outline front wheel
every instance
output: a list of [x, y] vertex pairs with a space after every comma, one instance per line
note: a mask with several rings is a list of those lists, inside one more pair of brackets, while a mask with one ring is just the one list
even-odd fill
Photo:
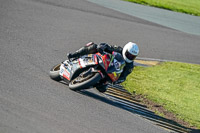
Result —
[[58, 64], [58, 65], [53, 66], [50, 71], [49, 74], [51, 79], [55, 80], [56, 81], [60, 81], [61, 79], [59, 72], [60, 72], [60, 65], [62, 64]]
[[98, 73], [92, 73], [88, 75], [85, 77], [79, 76], [72, 80], [69, 84], [69, 88], [72, 90], [77, 91], [85, 89], [87, 89], [92, 86], [96, 84], [97, 82], [101, 80], [101, 75]]

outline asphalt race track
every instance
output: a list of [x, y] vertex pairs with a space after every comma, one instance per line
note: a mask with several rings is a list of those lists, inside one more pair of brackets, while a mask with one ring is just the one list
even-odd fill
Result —
[[66, 59], [66, 54], [79, 48], [89, 41], [93, 41], [97, 43], [105, 42], [122, 46], [129, 41], [134, 41], [138, 43], [140, 48], [140, 57], [173, 60], [194, 63], [200, 63], [200, 46], [199, 44], [200, 40], [199, 36], [192, 35], [168, 28], [105, 8], [83, 0], [1, 0], [0, 9], [0, 105], [0, 133], [81, 133], [85, 132], [90, 133], [128, 133], [132, 132], [139, 133], [144, 133], [167, 132], [167, 131], [127, 111], [107, 103], [105, 99], [98, 100], [94, 97], [85, 95], [69, 90], [66, 85], [53, 81], [49, 78], [48, 72], [52, 66]]

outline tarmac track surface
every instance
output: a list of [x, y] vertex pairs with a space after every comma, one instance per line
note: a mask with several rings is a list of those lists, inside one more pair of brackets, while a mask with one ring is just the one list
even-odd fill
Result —
[[90, 41], [95, 41], [96, 43], [105, 42], [122, 46], [128, 41], [134, 41], [140, 43], [140, 57], [147, 57], [174, 60], [195, 63], [200, 63], [199, 56], [199, 36], [190, 35], [136, 18], [90, 3], [84, 0], [2, 0], [0, 6], [0, 101], [0, 133], [58, 133], [71, 132], [75, 133], [84, 132], [90, 133], [99, 132], [119, 132], [128, 133], [132, 132], [143, 133], [168, 132], [156, 126], [155, 126], [133, 114], [110, 104], [103, 97], [99, 100], [92, 96], [86, 96], [68, 89], [67, 85], [52, 81], [49, 77], [48, 72], [52, 66], [66, 59], [66, 52], [74, 51]]

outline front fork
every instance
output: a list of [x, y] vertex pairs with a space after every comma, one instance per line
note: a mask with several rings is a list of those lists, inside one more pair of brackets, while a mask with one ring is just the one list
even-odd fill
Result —
[[99, 70], [97, 70], [92, 67], [91, 70], [91, 72], [95, 72], [100, 74], [103, 80], [104, 77], [105, 78], [104, 74]]

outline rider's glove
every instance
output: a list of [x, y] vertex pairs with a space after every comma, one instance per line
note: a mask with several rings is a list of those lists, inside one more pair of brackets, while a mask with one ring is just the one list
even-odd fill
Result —
[[102, 43], [97, 46], [97, 51], [102, 54], [104, 50], [108, 47], [108, 44], [104, 43]]
[[103, 52], [104, 50], [97, 46], [97, 51], [102, 54], [103, 54]]

